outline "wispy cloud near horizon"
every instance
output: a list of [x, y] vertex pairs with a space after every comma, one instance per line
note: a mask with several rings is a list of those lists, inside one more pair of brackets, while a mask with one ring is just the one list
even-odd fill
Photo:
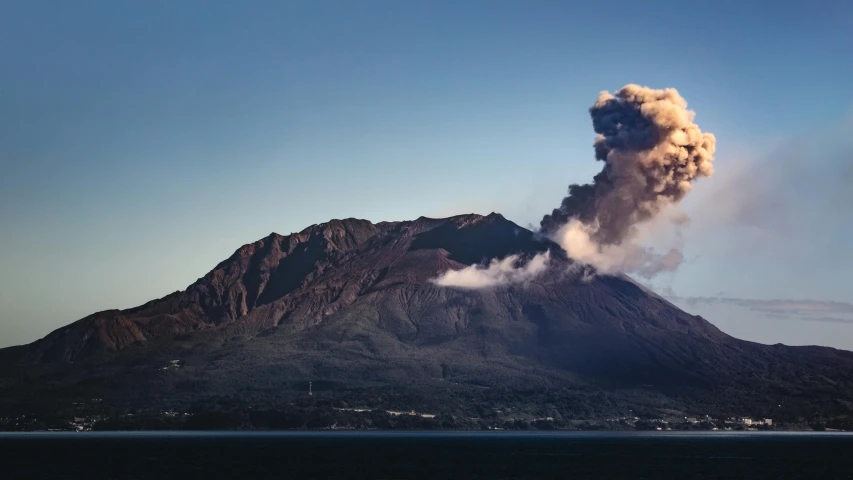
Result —
[[721, 296], [695, 297], [682, 297], [675, 295], [671, 291], [664, 296], [671, 301], [685, 304], [689, 306], [704, 305], [726, 305], [739, 307], [763, 314], [770, 317], [808, 321], [853, 324], [853, 303], [807, 299], [751, 299]]

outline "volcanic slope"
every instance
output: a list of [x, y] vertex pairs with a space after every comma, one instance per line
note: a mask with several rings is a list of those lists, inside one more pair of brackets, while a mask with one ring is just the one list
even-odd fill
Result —
[[[557, 405], [564, 415], [610, 415], [635, 409], [720, 412], [749, 411], [769, 414], [782, 407], [792, 416], [811, 409], [840, 413], [849, 412], [853, 401], [853, 353], [829, 348], [762, 345], [731, 338], [700, 317], [686, 313], [623, 276], [592, 275], [588, 268], [573, 263], [556, 245], [494, 213], [376, 224], [361, 219], [332, 220], [286, 236], [274, 234], [243, 247], [186, 289], [131, 309], [99, 312], [57, 330], [30, 345], [0, 350], [0, 390], [7, 409], [65, 399], [98, 397], [121, 405], [185, 406], [208, 396], [235, 395], [248, 404], [279, 401], [302, 392], [312, 380], [319, 395], [356, 402], [470, 412], [473, 404], [523, 404], [530, 401]], [[529, 282], [475, 289], [443, 288], [432, 281], [442, 272], [516, 254], [523, 261], [548, 250], [549, 269]]]

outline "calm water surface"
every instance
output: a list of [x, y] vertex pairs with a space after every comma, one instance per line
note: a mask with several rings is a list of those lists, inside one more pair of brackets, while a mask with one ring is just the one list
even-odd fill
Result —
[[441, 478], [489, 479], [530, 478], [684, 479], [699, 478], [730, 479], [853, 479], [853, 435], [801, 433], [544, 433], [377, 433], [300, 432], [296, 433], [172, 433], [155, 432], [149, 433], [57, 433], [0, 434], [0, 479], [35, 478], [58, 479], [72, 478], [111, 479], [211, 478], [339, 479], [362, 478], [378, 479]]

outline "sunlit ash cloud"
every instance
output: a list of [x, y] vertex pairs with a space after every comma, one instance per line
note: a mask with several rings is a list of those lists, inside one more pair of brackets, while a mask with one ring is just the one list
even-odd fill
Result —
[[[588, 185], [571, 185], [559, 208], [541, 220], [541, 230], [562, 246], [570, 258], [596, 267], [600, 273], [633, 273], [649, 278], [661, 272], [675, 270], [681, 263], [684, 256], [677, 245], [662, 253], [643, 246], [640, 241], [644, 229], [659, 219], [662, 212], [681, 201], [691, 189], [696, 179], [712, 175], [716, 140], [712, 134], [702, 132], [693, 121], [695, 115], [675, 89], [656, 90], [636, 85], [627, 85], [614, 94], [602, 92], [590, 111], [597, 137], [594, 144], [596, 159], [604, 162], [604, 168]], [[677, 227], [688, 221], [683, 216], [672, 224]]]
[[[685, 198], [696, 179], [712, 175], [716, 137], [709, 133], [703, 133], [693, 121], [695, 114], [675, 89], [658, 90], [631, 84], [613, 93], [603, 91], [589, 111], [597, 137], [593, 145], [596, 160], [604, 162], [601, 172], [594, 176], [592, 183], [581, 185], [573, 184], [560, 206], [540, 220], [540, 233], [560, 245], [573, 261], [592, 266], [600, 274], [628, 273], [650, 278], [662, 272], [675, 270], [683, 261], [679, 229], [689, 221], [684, 215], [667, 219], [661, 214]], [[531, 279], [531, 272], [538, 274], [545, 270], [543, 262], [532, 269], [529, 264], [519, 265], [515, 256], [493, 261], [487, 266], [469, 266], [462, 270], [445, 272], [435, 281], [437, 285], [478, 288]], [[642, 244], [643, 233], [662, 221], [668, 222], [675, 231], [675, 244], [661, 252]]]

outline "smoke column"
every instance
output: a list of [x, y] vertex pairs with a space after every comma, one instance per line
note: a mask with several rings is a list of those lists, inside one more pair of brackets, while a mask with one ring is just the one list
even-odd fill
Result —
[[[658, 90], [631, 84], [612, 94], [603, 90], [589, 111], [597, 137], [594, 142], [595, 158], [604, 162], [604, 167], [588, 185], [572, 184], [560, 207], [542, 218], [540, 233], [560, 244], [570, 258], [580, 263], [593, 266], [601, 274], [630, 273], [649, 278], [662, 272], [674, 270], [684, 261], [680, 246], [680, 228], [690, 220], [684, 215], [668, 216], [664, 210], [680, 202], [692, 187], [692, 182], [700, 177], [712, 175], [715, 138], [711, 133], [703, 133], [693, 121], [695, 114], [674, 88]], [[440, 286], [460, 288], [479, 288], [530, 281], [547, 269], [550, 256], [537, 256], [526, 265], [520, 265], [518, 256], [513, 255], [499, 260], [494, 258], [488, 266], [472, 265], [461, 270], [445, 272], [433, 281]], [[677, 245], [661, 252], [643, 245], [644, 236], [659, 229], [663, 222], [674, 228]]]
[[661, 271], [674, 269], [681, 263], [682, 255], [677, 247], [662, 255], [637, 244], [640, 234], [637, 226], [655, 219], [667, 207], [678, 203], [691, 190], [693, 181], [700, 177], [712, 175], [715, 138], [711, 133], [703, 133], [693, 121], [695, 114], [674, 88], [658, 90], [631, 84], [612, 94], [603, 90], [590, 110], [594, 129], [597, 135], [594, 145], [596, 159], [604, 162], [604, 167], [588, 185], [571, 185], [560, 207], [544, 217], [540, 224], [542, 232], [559, 243], [573, 259], [597, 267], [601, 273], [624, 272], [649, 277]]

